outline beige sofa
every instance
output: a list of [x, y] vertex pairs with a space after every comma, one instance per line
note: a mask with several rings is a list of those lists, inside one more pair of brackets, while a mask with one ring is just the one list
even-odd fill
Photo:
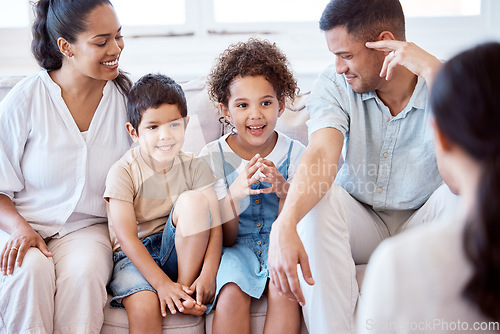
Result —
[[[181, 83], [186, 95], [188, 107], [188, 113], [191, 119], [186, 134], [186, 140], [183, 149], [198, 154], [205, 144], [218, 138], [227, 131], [218, 120], [220, 116], [216, 105], [209, 101], [206, 89], [205, 77], [187, 82]], [[290, 137], [298, 140], [307, 146], [307, 128], [305, 122], [310, 118], [305, 108], [306, 102], [310, 94], [307, 92], [297, 97], [293, 104], [288, 104], [284, 114], [278, 119], [277, 129]], [[181, 314], [167, 316], [163, 322], [163, 332], [172, 334], [211, 333], [213, 312], [206, 316], [198, 317]], [[104, 310], [104, 323], [101, 333], [106, 334], [115, 334], [128, 333], [128, 322], [125, 310], [111, 308], [108, 303]], [[265, 297], [260, 300], [253, 300], [251, 307], [251, 316], [252, 334], [263, 333], [267, 304]], [[0, 101], [7, 93], [22, 77], [8, 77], [0, 80]], [[361, 281], [364, 273], [364, 266], [357, 266], [358, 281]], [[301, 333], [307, 333], [304, 323]]]

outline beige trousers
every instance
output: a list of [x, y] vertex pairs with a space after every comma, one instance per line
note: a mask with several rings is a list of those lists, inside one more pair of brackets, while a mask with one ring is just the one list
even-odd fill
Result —
[[[98, 224], [73, 232], [61, 238], [51, 239], [47, 244], [54, 257], [48, 258], [36, 248], [30, 248], [25, 257], [21, 267], [16, 267], [13, 275], [7, 276], [0, 275], [0, 333], [99, 333], [103, 322], [103, 309], [107, 300], [106, 286], [112, 270], [112, 253], [106, 224]], [[0, 248], [6, 243], [10, 235], [0, 229]]]
[[370, 206], [360, 203], [339, 186], [334, 184], [325, 196], [303, 219], [296, 228], [307, 252], [315, 285], [309, 286], [299, 273], [301, 286], [306, 302], [303, 308], [304, 319], [309, 332], [314, 334], [329, 333], [337, 333], [341, 334], [353, 332], [353, 316], [359, 293], [356, 277], [355, 264], [368, 264], [369, 257], [378, 245], [386, 238], [415, 226], [431, 222], [444, 216], [456, 207], [457, 197], [451, 193], [446, 185], [439, 187], [423, 206], [419, 210], [375, 212]]

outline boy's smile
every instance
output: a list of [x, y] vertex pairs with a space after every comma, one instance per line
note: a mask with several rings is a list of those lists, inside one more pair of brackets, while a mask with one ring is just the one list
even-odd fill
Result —
[[175, 157], [184, 144], [185, 127], [189, 118], [183, 119], [177, 105], [169, 104], [163, 104], [156, 108], [149, 108], [143, 112], [141, 121], [136, 132], [130, 124], [127, 124], [127, 128], [134, 142], [138, 142], [140, 146], [141, 155], [147, 165], [157, 172], [163, 173], [168, 172], [171, 168]]

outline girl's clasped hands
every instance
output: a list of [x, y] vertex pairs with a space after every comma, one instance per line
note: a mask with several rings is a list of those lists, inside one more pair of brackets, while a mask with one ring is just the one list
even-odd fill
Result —
[[[240, 200], [249, 195], [255, 195], [265, 193], [275, 193], [280, 198], [285, 198], [290, 185], [284, 178], [272, 161], [263, 158], [257, 153], [248, 163], [243, 171], [229, 188], [229, 190], [234, 200]], [[262, 182], [271, 184], [270, 187], [259, 189], [252, 189], [252, 185], [257, 183]]]

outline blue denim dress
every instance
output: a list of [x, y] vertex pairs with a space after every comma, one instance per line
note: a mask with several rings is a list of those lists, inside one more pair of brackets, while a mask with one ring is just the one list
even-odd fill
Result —
[[[239, 230], [236, 242], [230, 247], [223, 248], [220, 266], [217, 276], [217, 283], [216, 298], [224, 285], [231, 282], [236, 284], [249, 296], [259, 299], [265, 290], [269, 274], [268, 265], [268, 257], [269, 237], [272, 224], [278, 216], [279, 199], [275, 193], [249, 195], [250, 200], [247, 208], [239, 215]], [[227, 188], [234, 182], [239, 175], [233, 166], [225, 160], [220, 140], [219, 145]], [[290, 157], [294, 141], [292, 140], [288, 149], [287, 157], [278, 169], [285, 179], [288, 179], [288, 170], [290, 163]], [[260, 189], [267, 188], [272, 185], [264, 182], [251, 185], [251, 189]]]

